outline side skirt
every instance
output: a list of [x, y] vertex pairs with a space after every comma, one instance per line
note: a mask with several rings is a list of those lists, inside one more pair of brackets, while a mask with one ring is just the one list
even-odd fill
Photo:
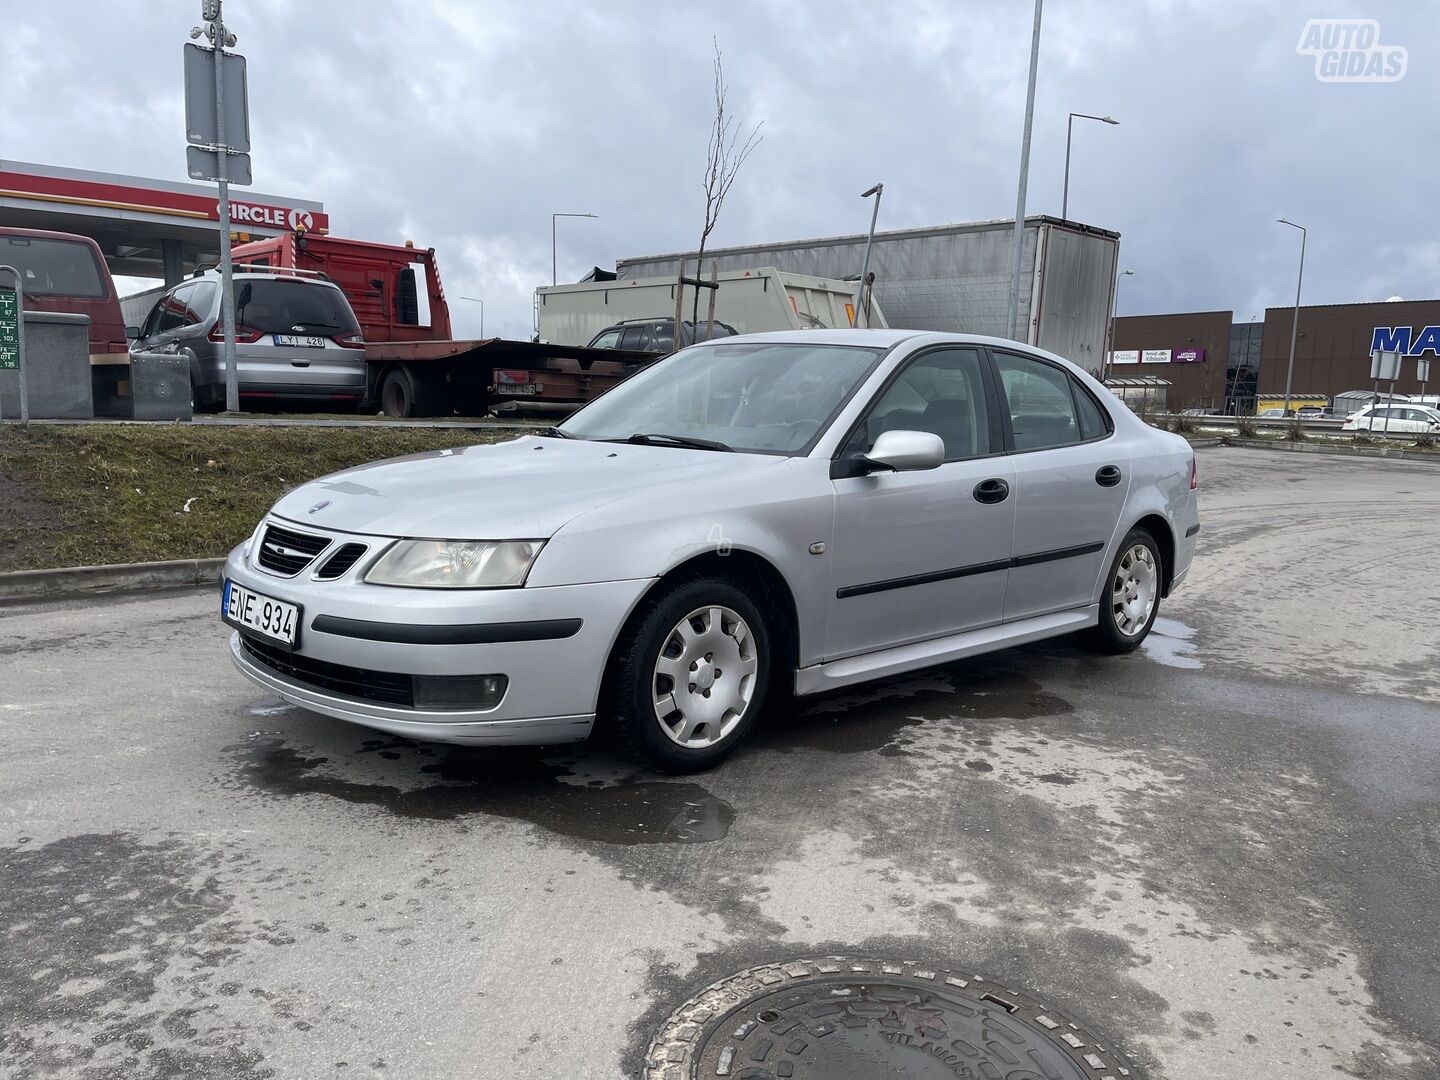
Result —
[[1087, 608], [1058, 612], [897, 647], [797, 669], [795, 676], [795, 695], [800, 696], [828, 691], [1069, 633], [1098, 625], [1099, 605], [1092, 605]]

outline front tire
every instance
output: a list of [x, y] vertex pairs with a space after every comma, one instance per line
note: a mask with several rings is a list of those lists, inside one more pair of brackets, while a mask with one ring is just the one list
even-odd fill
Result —
[[1093, 634], [1093, 641], [1102, 651], [1119, 654], [1133, 651], [1143, 642], [1158, 615], [1164, 568], [1158, 545], [1150, 532], [1142, 528], [1135, 528], [1126, 535], [1112, 563], [1100, 601], [1099, 622]]
[[603, 711], [627, 751], [666, 773], [687, 773], [711, 768], [730, 755], [745, 737], [764, 708], [771, 671], [770, 635], [762, 611], [740, 587], [725, 578], [707, 576], [681, 579], [645, 599], [618, 642], [607, 677]]

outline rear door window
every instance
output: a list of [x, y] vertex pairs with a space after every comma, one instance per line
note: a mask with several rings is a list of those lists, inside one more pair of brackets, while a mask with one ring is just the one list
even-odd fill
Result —
[[333, 335], [358, 330], [358, 323], [345, 297], [337, 288], [315, 282], [277, 278], [257, 278], [234, 282], [236, 323], [264, 333]]
[[646, 348], [645, 341], [648, 336], [648, 326], [633, 326], [624, 328], [620, 338], [619, 349], [642, 351]]
[[16, 267], [24, 280], [24, 290], [27, 295], [100, 299], [108, 295], [104, 275], [91, 246], [77, 241], [11, 236], [0, 236], [0, 264]]
[[1083, 441], [1068, 372], [1037, 360], [1008, 353], [995, 353], [994, 358], [1010, 415], [1015, 450], [1020, 452], [1066, 446]]

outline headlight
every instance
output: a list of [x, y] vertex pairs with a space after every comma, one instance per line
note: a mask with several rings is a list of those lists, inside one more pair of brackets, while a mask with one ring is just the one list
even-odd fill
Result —
[[403, 587], [472, 589], [522, 586], [530, 567], [543, 545], [541, 540], [490, 542], [475, 541], [408, 540], [394, 543], [364, 577], [368, 583]]

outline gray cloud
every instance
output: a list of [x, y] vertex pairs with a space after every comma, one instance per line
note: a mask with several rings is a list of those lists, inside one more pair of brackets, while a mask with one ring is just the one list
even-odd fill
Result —
[[[561, 221], [561, 279], [619, 257], [694, 246], [701, 216], [700, 175], [708, 126], [710, 37], [720, 40], [736, 113], [765, 123], [765, 141], [744, 168], [711, 242], [718, 245], [858, 231], [867, 223], [859, 192], [877, 179], [887, 183], [882, 228], [1003, 217], [1013, 212], [1031, 9], [1027, 2], [733, 3], [720, 8], [658, 3], [502, 3], [228, 0], [227, 16], [249, 58], [256, 189], [324, 200], [338, 234], [436, 246], [448, 294], [485, 297], [487, 331], [523, 336], [531, 324], [531, 289], [549, 280], [549, 214], [557, 209], [596, 212], [598, 221]], [[1295, 46], [1306, 18], [1357, 14], [1338, 4], [1051, 1], [1044, 25], [1029, 211], [1059, 213], [1067, 111], [1113, 113], [1121, 127], [1076, 124], [1070, 215], [1123, 232], [1122, 263], [1136, 271], [1121, 294], [1121, 313], [1231, 308], [1242, 318], [1291, 299], [1297, 236], [1272, 220], [1282, 214], [1310, 226], [1306, 300], [1311, 303], [1440, 294], [1440, 246], [1429, 224], [1440, 149], [1432, 132], [1440, 19], [1435, 5], [1381, 1], [1360, 14], [1380, 20], [1383, 40], [1409, 48], [1409, 75], [1395, 85], [1322, 85]], [[55, 0], [10, 10], [0, 56], [13, 105], [0, 113], [4, 157], [172, 179], [183, 178], [179, 48], [199, 12], [195, 0]], [[478, 333], [478, 310], [456, 304], [460, 332]]]

